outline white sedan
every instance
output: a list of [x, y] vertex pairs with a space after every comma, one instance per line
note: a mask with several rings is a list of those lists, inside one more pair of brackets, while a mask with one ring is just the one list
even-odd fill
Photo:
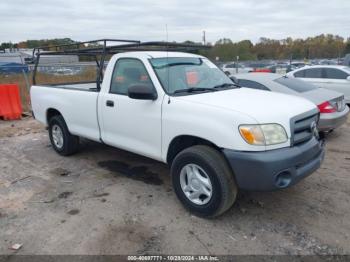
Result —
[[287, 74], [288, 77], [292, 77], [299, 78], [305, 81], [312, 83], [317, 86], [320, 87], [336, 91], [340, 93], [344, 94], [345, 100], [347, 104], [350, 104], [350, 67], [345, 66], [329, 65], [317, 65], [315, 66], [306, 66], [296, 70], [292, 71]]
[[231, 76], [231, 79], [240, 86], [255, 89], [276, 92], [302, 97], [307, 99], [314, 103], [318, 108], [320, 112], [320, 119], [318, 125], [319, 132], [320, 131], [328, 132], [340, 126], [345, 123], [350, 110], [345, 103], [343, 94], [333, 91], [317, 87], [309, 83], [293, 78], [272, 73], [249, 73], [245, 74], [236, 74], [235, 76]]
[[240, 64], [236, 64], [234, 61], [233, 63], [225, 64], [223, 65], [222, 69], [226, 75], [233, 75], [237, 73], [248, 73], [253, 71], [254, 69], [250, 67], [244, 67], [244, 66]]

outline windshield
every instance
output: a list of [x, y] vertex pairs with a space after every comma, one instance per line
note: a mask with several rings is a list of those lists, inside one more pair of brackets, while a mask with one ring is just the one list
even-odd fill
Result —
[[218, 87], [223, 88], [235, 87], [231, 79], [211, 62], [207, 59], [197, 58], [192, 57], [178, 58], [171, 57], [169, 58], [158, 58], [150, 59], [151, 64], [157, 75], [165, 91], [169, 94], [185, 93], [190, 91], [193, 92], [201, 92], [216, 91]]
[[301, 93], [313, 90], [318, 89], [318, 87], [304, 81], [298, 79], [285, 77], [280, 77], [282, 78], [275, 79], [274, 81], [291, 89], [297, 92]]

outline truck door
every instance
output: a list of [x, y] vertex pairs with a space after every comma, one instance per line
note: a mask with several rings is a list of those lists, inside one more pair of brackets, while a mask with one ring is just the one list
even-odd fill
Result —
[[107, 144], [136, 153], [144, 155], [161, 161], [161, 110], [162, 98], [160, 97], [156, 100], [139, 100], [128, 98], [128, 87], [134, 85], [153, 85], [148, 73], [142, 61], [135, 58], [119, 58], [114, 67], [110, 84], [109, 91], [102, 93], [99, 102], [100, 111], [102, 118], [101, 134], [103, 141]]

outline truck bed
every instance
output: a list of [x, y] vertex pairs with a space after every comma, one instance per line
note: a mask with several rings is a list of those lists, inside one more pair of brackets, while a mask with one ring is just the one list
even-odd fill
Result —
[[57, 110], [64, 118], [71, 133], [79, 136], [83, 136], [92, 140], [99, 141], [100, 139], [100, 131], [98, 123], [97, 108], [97, 104], [99, 92], [97, 92], [96, 86], [96, 82], [91, 83], [84, 83], [55, 85], [35, 85], [31, 87], [31, 97], [33, 110], [35, 118], [46, 125], [48, 125], [47, 118], [48, 113], [53, 109]]

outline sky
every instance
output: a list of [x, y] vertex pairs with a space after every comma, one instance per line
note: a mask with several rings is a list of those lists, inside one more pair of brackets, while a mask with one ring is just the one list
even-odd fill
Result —
[[350, 0], [226, 0], [101, 0], [57, 0], [53, 1], [35, 0], [26, 0], [6, 1], [2, 0], [0, 4], [0, 42], [17, 42], [30, 39], [70, 38], [79, 41], [103, 38], [115, 38], [132, 39], [146, 41], [182, 41], [189, 40], [201, 42], [203, 31], [205, 29], [207, 42], [214, 42], [221, 38], [229, 38], [235, 41], [248, 39], [256, 43], [261, 36], [280, 40], [287, 37], [302, 38], [327, 33], [336, 34], [346, 38], [350, 37]]

